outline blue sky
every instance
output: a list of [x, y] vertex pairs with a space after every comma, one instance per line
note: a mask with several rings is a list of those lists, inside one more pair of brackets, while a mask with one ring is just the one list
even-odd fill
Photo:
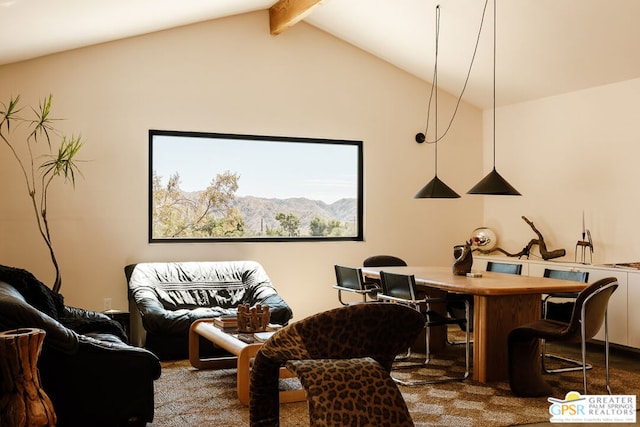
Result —
[[153, 166], [165, 185], [170, 175], [176, 172], [180, 173], [181, 189], [187, 191], [203, 190], [216, 175], [227, 170], [240, 174], [238, 196], [253, 196], [269, 198], [279, 198], [304, 197], [331, 203], [343, 198], [357, 198], [357, 145], [345, 143], [332, 144], [309, 142], [300, 142], [261, 141], [157, 135], [153, 137]]

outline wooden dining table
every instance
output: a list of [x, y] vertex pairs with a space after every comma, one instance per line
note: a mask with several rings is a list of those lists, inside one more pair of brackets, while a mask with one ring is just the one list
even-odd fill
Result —
[[[448, 292], [473, 295], [474, 304], [473, 355], [473, 379], [483, 383], [508, 380], [508, 364], [507, 341], [509, 332], [514, 328], [541, 318], [541, 302], [543, 294], [559, 292], [577, 292], [585, 288], [588, 284], [564, 280], [481, 271], [481, 277], [458, 276], [453, 274], [451, 267], [419, 266], [408, 266], [404, 267], [362, 267], [363, 276], [378, 279], [381, 271], [399, 274], [414, 275], [417, 287], [428, 294], [436, 297]], [[445, 334], [435, 335], [429, 334], [435, 346], [444, 344]]]

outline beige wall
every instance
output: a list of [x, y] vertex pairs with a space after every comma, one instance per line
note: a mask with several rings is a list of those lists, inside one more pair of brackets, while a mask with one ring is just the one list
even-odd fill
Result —
[[[485, 224], [496, 229], [502, 246], [510, 252], [519, 252], [535, 235], [529, 226], [521, 219], [522, 214], [532, 220], [543, 235], [549, 249], [565, 248], [568, 252], [563, 260], [574, 261], [576, 242], [581, 239], [583, 211], [594, 242], [594, 263], [640, 261], [640, 241], [638, 237], [638, 213], [640, 209], [640, 193], [638, 189], [638, 177], [640, 153], [640, 131], [638, 116], [638, 100], [640, 93], [640, 79], [637, 79], [497, 109], [497, 169], [525, 196], [520, 198], [503, 197], [487, 198], [484, 212]], [[485, 114], [486, 125], [491, 120], [491, 111]], [[490, 128], [486, 126], [485, 137], [490, 141]], [[490, 156], [490, 143], [485, 147], [486, 155]]]
[[[456, 200], [414, 200], [411, 196], [433, 176], [433, 147], [413, 143], [414, 134], [424, 128], [429, 85], [404, 72], [303, 22], [278, 37], [269, 36], [267, 12], [257, 12], [73, 51], [0, 67], [0, 101], [20, 93], [26, 102], [33, 103], [46, 94], [54, 93], [54, 115], [67, 119], [58, 126], [67, 133], [81, 132], [85, 140], [83, 175], [74, 193], [68, 186], [52, 190], [50, 217], [64, 282], [62, 290], [68, 304], [102, 310], [104, 298], [113, 298], [113, 308], [127, 309], [124, 265], [144, 261], [253, 259], [262, 263], [298, 318], [337, 305], [333, 284], [332, 264], [359, 265], [368, 254], [394, 253], [413, 263], [451, 264], [453, 245], [464, 241], [475, 227], [481, 225], [482, 197], [465, 196]], [[148, 132], [149, 128], [175, 130], [353, 139], [364, 140], [365, 178], [365, 242], [147, 244], [148, 156]], [[54, 275], [44, 246], [36, 231], [32, 214], [17, 167], [4, 150], [0, 152], [0, 241], [0, 263], [27, 268], [48, 284]], [[451, 133], [439, 148], [439, 176], [462, 195], [481, 175], [482, 112], [463, 104]], [[440, 117], [444, 121], [453, 109], [453, 98], [442, 94]]]

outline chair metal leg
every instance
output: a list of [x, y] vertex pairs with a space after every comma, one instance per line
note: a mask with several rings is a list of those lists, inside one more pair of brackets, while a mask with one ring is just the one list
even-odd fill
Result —
[[[409, 363], [401, 365], [394, 365], [391, 370], [415, 369], [423, 367], [427, 365], [429, 361], [429, 355], [427, 350], [426, 357], [421, 362], [413, 363]], [[406, 353], [396, 356], [395, 360], [398, 361], [410, 360], [413, 354], [411, 347], [409, 347]], [[428, 329], [425, 324], [425, 348], [428, 349], [429, 337]], [[416, 311], [420, 311], [419, 305], [407, 304]]]
[[[452, 346], [459, 345], [464, 345], [466, 344], [466, 340], [454, 341], [450, 339], [448, 334], [447, 332], [446, 340], [447, 344]], [[475, 340], [471, 339], [470, 339], [470, 344], [473, 344]], [[468, 333], [469, 333], [468, 328], [465, 328], [465, 332]]]
[[[408, 348], [405, 354], [399, 355], [396, 356], [394, 360], [397, 361], [401, 361], [406, 360], [411, 358], [412, 352], [411, 348]], [[399, 369], [394, 367], [393, 367], [392, 369]]]
[[[463, 345], [467, 342], [465, 340], [459, 341], [454, 341], [450, 340], [449, 336], [447, 335], [446, 341], [448, 345], [454, 346], [457, 345]], [[471, 338], [470, 343], [473, 344], [474, 340], [472, 339]]]
[[[394, 365], [391, 370], [417, 369], [418, 368], [425, 367], [429, 362], [429, 354], [428, 350], [427, 353], [423, 361], [415, 363], [409, 363], [401, 365]], [[406, 353], [401, 355], [396, 356], [395, 361], [402, 361], [411, 359], [413, 353], [411, 347], [409, 347]], [[425, 328], [425, 350], [428, 349], [429, 341], [429, 332], [427, 328]]]
[[[583, 376], [583, 380], [584, 394], [586, 395], [588, 394], [587, 390], [586, 357], [586, 341], [585, 334], [586, 336], [585, 327], [585, 323], [583, 319], [581, 322], [581, 352], [583, 364], [582, 368]], [[584, 319], [584, 314], [581, 318]]]
[[[412, 364], [396, 365], [392, 366], [392, 370], [398, 370], [416, 368], [422, 367], [427, 365], [429, 360], [428, 357], [422, 362]], [[411, 348], [408, 348], [406, 353], [396, 356], [395, 361], [402, 361], [411, 359], [413, 353]]]
[[[608, 314], [605, 309], [604, 324], [605, 346], [605, 364], [606, 386], [607, 393], [611, 395], [609, 368], [609, 350], [608, 327]], [[584, 394], [588, 395], [587, 384], [586, 351], [586, 341], [585, 337], [586, 333], [585, 331], [586, 327], [583, 321], [581, 323], [581, 349], [583, 364], [583, 380]], [[583, 306], [581, 319], [585, 319]]]
[[[553, 354], [546, 353], [545, 339], [541, 340], [541, 346], [542, 368], [545, 373], [549, 374], [567, 372], [582, 371], [586, 366], [586, 369], [592, 369], [592, 365], [587, 363], [585, 366], [584, 362], [571, 358]], [[565, 362], [574, 366], [554, 369], [548, 369], [545, 364], [545, 359], [552, 359]], [[543, 301], [543, 318], [546, 319], [548, 311], [548, 301], [551, 295], [548, 295]]]
[[605, 317], [604, 321], [605, 331], [605, 359], [606, 381], [606, 388], [609, 395], [613, 394], [612, 393], [610, 386], [609, 363], [609, 350], [608, 327], [608, 316], [605, 310]]
[[[338, 299], [342, 306], [348, 306], [353, 303], [344, 302], [342, 298], [342, 293], [340, 289], [338, 289]], [[367, 302], [367, 293], [361, 293], [362, 297], [362, 302]]]
[[350, 305], [348, 304], [350, 303], [345, 303], [342, 299], [342, 295], [341, 290], [338, 290], [338, 299], [341, 304], [341, 305], [346, 306]]
[[[549, 374], [566, 372], [581, 371], [584, 369], [592, 369], [592, 365], [587, 362], [583, 369], [583, 362], [570, 358], [548, 353], [546, 351], [545, 340], [541, 340], [542, 367], [545, 373]], [[548, 368], [545, 363], [545, 359], [550, 359], [559, 360], [576, 366], [552, 369]]]
[[[451, 340], [450, 339], [448, 333], [446, 336], [446, 340], [447, 344], [452, 345], [462, 345], [466, 343], [466, 340], [455, 341]], [[466, 316], [465, 322], [465, 326], [464, 330], [466, 331], [470, 326], [470, 320], [472, 320], [468, 317], [472, 314], [469, 312]], [[453, 312], [449, 312], [449, 315], [453, 318], [455, 317]], [[474, 341], [472, 338], [469, 342], [473, 345]], [[457, 325], [462, 329], [462, 327], [458, 321]], [[465, 303], [467, 302], [466, 300]]]
[[[413, 386], [431, 384], [443, 383], [459, 381], [463, 381], [470, 376], [470, 354], [471, 344], [469, 328], [466, 328], [465, 341], [465, 374], [461, 377], [436, 379], [430, 380], [402, 380], [392, 376], [392, 379], [398, 384], [408, 386]], [[425, 333], [425, 346], [426, 356], [423, 362], [415, 364], [396, 367], [392, 368], [395, 370], [400, 369], [412, 369], [429, 366], [428, 365], [431, 358], [430, 348], [429, 327], [427, 327]], [[465, 309], [466, 317], [468, 320], [470, 310], [468, 302], [465, 302]], [[409, 348], [409, 355], [411, 350]], [[448, 325], [442, 325], [445, 327]]]

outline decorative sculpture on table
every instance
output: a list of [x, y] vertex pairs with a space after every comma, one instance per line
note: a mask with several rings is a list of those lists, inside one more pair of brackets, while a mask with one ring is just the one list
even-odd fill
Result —
[[471, 240], [462, 245], [458, 245], [454, 246], [454, 252], [453, 252], [455, 260], [452, 269], [454, 275], [465, 275], [471, 272], [473, 261], [471, 246]]
[[564, 256], [566, 253], [565, 249], [558, 249], [550, 251], [547, 248], [544, 238], [539, 230], [535, 226], [532, 221], [531, 221], [524, 216], [521, 217], [532, 229], [538, 237], [537, 239], [531, 239], [527, 245], [519, 253], [510, 253], [501, 248], [497, 247], [490, 250], [476, 249], [482, 253], [487, 254], [494, 251], [498, 251], [510, 257], [516, 257], [520, 258], [524, 256], [529, 257], [531, 249], [534, 245], [538, 245], [541, 257], [545, 260], [547, 260]]
[[473, 249], [485, 254], [490, 253], [497, 245], [497, 236], [495, 232], [490, 228], [486, 227], [481, 227], [474, 230], [470, 238], [470, 242]]
[[[584, 213], [583, 211], [582, 220], [582, 240], [577, 241], [576, 246], [574, 261], [577, 262], [578, 254], [579, 250], [581, 253], [581, 258], [580, 263], [584, 264], [591, 264], [593, 257], [593, 244], [591, 236], [590, 230], [586, 229], [585, 224]], [[588, 263], [586, 261], [586, 251], [589, 247], [589, 252], [590, 258]]]
[[250, 307], [249, 304], [246, 304], [238, 306], [237, 316], [238, 322], [238, 331], [243, 333], [266, 332], [270, 319], [270, 315], [269, 306], [258, 304], [254, 307]]

